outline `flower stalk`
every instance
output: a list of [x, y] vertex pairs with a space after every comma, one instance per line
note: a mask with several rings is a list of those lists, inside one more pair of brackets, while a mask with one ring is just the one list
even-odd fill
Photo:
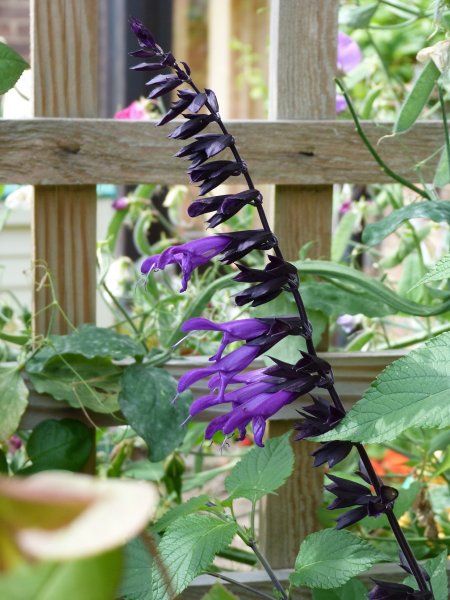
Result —
[[[202, 197], [232, 176], [244, 176], [249, 191], [234, 195], [200, 198], [191, 205], [190, 214], [196, 215], [217, 211], [208, 221], [211, 228], [225, 221], [245, 204], [253, 205], [257, 210], [262, 226], [262, 231], [222, 234], [168, 249], [162, 255], [147, 258], [142, 265], [145, 273], [174, 262], [180, 264], [183, 275], [183, 291], [188, 283], [191, 271], [217, 254], [223, 254], [222, 261], [229, 264], [237, 261], [254, 249], [273, 251], [264, 270], [252, 269], [237, 263], [240, 272], [234, 280], [254, 284], [236, 296], [236, 305], [250, 304], [254, 306], [270, 301], [284, 290], [292, 293], [299, 317], [280, 317], [242, 324], [242, 336], [236, 336], [239, 329], [228, 323], [212, 326], [200, 318], [184, 325], [184, 330], [211, 329], [223, 331], [224, 338], [211, 366], [188, 373], [181, 378], [177, 390], [181, 392], [203, 377], [209, 377], [210, 394], [196, 400], [191, 407], [191, 415], [211, 406], [228, 402], [232, 407], [230, 412], [214, 419], [206, 429], [205, 438], [210, 439], [219, 429], [227, 436], [238, 430], [241, 438], [245, 437], [247, 426], [251, 421], [256, 444], [261, 445], [267, 419], [285, 405], [318, 387], [328, 391], [331, 403], [319, 398], [314, 405], [304, 409], [305, 422], [297, 427], [300, 432], [298, 439], [314, 436], [334, 428], [347, 412], [334, 385], [333, 373], [329, 363], [318, 357], [312, 336], [312, 330], [300, 292], [297, 269], [285, 260], [277, 239], [272, 231], [264, 209], [261, 196], [255, 187], [247, 167], [238, 150], [234, 139], [221, 119], [217, 99], [211, 90], [201, 91], [191, 79], [189, 67], [184, 63], [178, 63], [171, 53], [164, 53], [147, 30], [135, 19], [130, 23], [141, 47], [134, 55], [146, 58], [156, 58], [159, 63], [141, 63], [135, 69], [152, 71], [169, 67], [174, 70], [174, 75], [159, 75], [148, 82], [153, 88], [148, 97], [156, 98], [186, 83], [191, 88], [178, 90], [178, 99], [157, 125], [165, 124], [187, 110], [186, 121], [172, 132], [169, 137], [184, 140], [194, 136], [196, 141], [178, 151], [178, 156], [186, 156], [193, 162], [188, 171], [191, 181], [199, 184]], [[362, 445], [337, 441], [321, 445], [315, 456], [315, 465], [327, 462], [331, 466], [343, 459], [354, 445], [359, 455], [361, 467], [357, 474], [373, 487], [374, 493], [366, 486], [331, 476], [332, 484], [327, 488], [337, 496], [330, 508], [357, 506], [338, 518], [337, 528], [345, 527], [368, 515], [386, 514], [401, 551], [408, 571], [414, 575], [422, 597], [432, 599], [433, 595], [392, 510], [398, 491], [385, 485], [376, 475], [367, 453]], [[242, 373], [256, 357], [265, 352], [286, 335], [303, 335], [308, 350], [295, 365], [274, 360], [275, 366], [259, 371]], [[359, 134], [376, 161], [387, 174], [429, 200], [428, 192], [410, 183], [394, 172], [384, 163], [365, 136], [343, 85], [337, 81], [348, 103]], [[253, 541], [249, 543], [283, 598], [287, 596]], [[245, 341], [244, 345], [222, 357], [226, 344], [237, 339]], [[228, 147], [235, 160], [207, 160]], [[200, 134], [212, 122], [217, 124], [223, 135]], [[371, 597], [379, 599], [378, 589], [382, 590], [383, 582], [378, 582]], [[226, 392], [227, 385], [243, 383], [240, 389]], [[198, 113], [204, 107], [209, 113]]]

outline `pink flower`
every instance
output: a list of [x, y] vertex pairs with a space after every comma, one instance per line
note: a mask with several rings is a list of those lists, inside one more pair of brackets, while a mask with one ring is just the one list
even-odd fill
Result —
[[[338, 71], [342, 73], [347, 73], [359, 65], [362, 60], [362, 53], [357, 43], [351, 38], [343, 32], [338, 32], [337, 64]], [[336, 112], [338, 113], [344, 111], [346, 107], [346, 101], [342, 95], [336, 95]]]
[[146, 114], [144, 109], [142, 105], [139, 101], [133, 101], [130, 105], [123, 109], [115, 113], [114, 117], [115, 119], [138, 120], [142, 120], [146, 118]]

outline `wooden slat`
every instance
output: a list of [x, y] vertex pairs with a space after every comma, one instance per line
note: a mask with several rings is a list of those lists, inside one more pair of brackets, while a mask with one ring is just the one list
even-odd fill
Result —
[[[0, 120], [0, 143], [3, 150], [0, 157], [0, 181], [10, 183], [64, 185], [69, 184], [120, 183], [137, 184], [143, 181], [154, 181], [172, 183], [186, 183], [186, 162], [173, 158], [179, 144], [166, 140], [170, 127], [156, 128], [153, 123], [82, 119], [35, 119], [31, 120]], [[256, 121], [228, 121], [227, 125], [234, 136], [253, 177], [259, 183], [292, 184], [373, 183], [391, 181], [378, 167], [362, 144], [350, 121], [282, 121], [278, 122]], [[390, 166], [402, 175], [415, 179], [414, 165], [434, 152], [443, 137], [442, 126], [437, 122], [420, 123], [406, 134], [382, 140], [378, 146], [378, 151]], [[369, 138], [375, 143], [391, 130], [391, 124], [376, 125], [366, 122], [364, 126]], [[431, 159], [423, 171], [424, 179], [431, 181], [437, 161]]]
[[[60, 333], [69, 330], [70, 326], [58, 311], [46, 309], [52, 299], [52, 293], [44, 274], [47, 269], [54, 282], [57, 300], [70, 322], [75, 325], [95, 321], [96, 259], [96, 191], [94, 185], [77, 187], [39, 185], [35, 188], [33, 222], [34, 259], [35, 263], [34, 326], [35, 331], [42, 334], [48, 333], [50, 326], [53, 333]], [[34, 89], [33, 95], [34, 114], [39, 117], [95, 117], [97, 109], [96, 79], [97, 65], [97, 0], [33, 0], [31, 4], [32, 60]], [[67, 152], [72, 153], [74, 146], [70, 137], [61, 137], [60, 141]], [[53, 154], [48, 163], [57, 171], [62, 164], [57, 155]], [[46, 177], [28, 182], [33, 184], [70, 183], [66, 181], [51, 182]], [[35, 156], [30, 165], [40, 152], [35, 148]]]
[[[320, 119], [331, 118], [335, 112], [334, 74], [336, 69], [337, 17], [338, 2], [334, 0], [274, 0], [271, 4], [271, 35], [269, 116], [273, 119]], [[282, 568], [294, 563], [302, 539], [320, 526], [316, 512], [322, 501], [323, 487], [323, 470], [312, 468], [311, 452], [317, 445], [304, 441], [293, 443], [295, 461], [293, 474], [275, 496], [269, 495], [261, 502], [260, 527], [261, 544], [270, 564], [276, 568]], [[296, 259], [301, 246], [311, 240], [316, 242], [313, 252], [316, 256], [325, 257], [329, 256], [331, 241], [332, 185], [300, 186], [279, 185], [275, 187], [271, 209], [271, 221], [286, 259]], [[294, 421], [269, 421], [268, 436], [273, 437], [293, 430]]]

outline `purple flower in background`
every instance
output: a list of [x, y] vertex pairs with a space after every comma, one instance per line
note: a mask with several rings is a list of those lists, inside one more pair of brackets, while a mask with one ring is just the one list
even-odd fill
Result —
[[431, 592], [415, 590], [411, 587], [407, 585], [398, 583], [381, 581], [373, 579], [374, 583], [377, 585], [369, 592], [368, 597], [369, 600], [432, 600], [433, 596]]
[[180, 245], [167, 248], [163, 253], [146, 258], [141, 265], [141, 273], [147, 274], [155, 270], [159, 270], [163, 269], [170, 264], [178, 264], [182, 270], [182, 286], [179, 292], [184, 292], [190, 279], [192, 271], [196, 268], [205, 264], [224, 250], [229, 245], [229, 241], [228, 237], [222, 236], [211, 236], [191, 241]]
[[[359, 65], [362, 60], [362, 53], [357, 43], [349, 36], [342, 32], [338, 32], [337, 64], [338, 71], [342, 73], [347, 73]], [[336, 112], [339, 113], [346, 109], [346, 103], [344, 97], [341, 95], [336, 95]]]
[[126, 210], [128, 207], [130, 203], [129, 199], [126, 197], [122, 197], [113, 201], [111, 207], [115, 210], [119, 211]]

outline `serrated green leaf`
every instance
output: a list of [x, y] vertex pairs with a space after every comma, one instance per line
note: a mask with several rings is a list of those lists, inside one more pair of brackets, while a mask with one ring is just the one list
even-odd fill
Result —
[[363, 243], [372, 246], [379, 243], [398, 228], [404, 221], [416, 218], [424, 218], [429, 219], [435, 222], [445, 222], [450, 223], [450, 203], [443, 201], [436, 201], [424, 201], [417, 202], [393, 211], [386, 217], [375, 223], [368, 224], [363, 231], [362, 238]]
[[[434, 600], [448, 600], [447, 558], [447, 552], [444, 551], [438, 556], [428, 560], [423, 563], [423, 566], [430, 577], [434, 596]], [[410, 575], [404, 580], [405, 584], [417, 589], [417, 584], [415, 578]]]
[[[237, 526], [235, 522], [224, 522], [212, 516], [192, 514], [177, 520], [167, 530], [158, 548], [161, 561], [153, 565], [152, 600], [167, 600], [181, 593], [197, 575], [210, 564], [217, 553], [228, 546], [237, 531]], [[162, 564], [165, 572], [159, 572]]]
[[28, 475], [45, 470], [54, 470], [59, 469], [73, 471], [79, 471], [86, 463], [93, 447], [93, 437], [88, 427], [79, 421], [71, 419], [54, 420], [50, 419], [40, 422], [33, 430], [26, 445], [28, 457], [34, 464], [21, 470], [19, 474]]
[[276, 490], [285, 482], [292, 472], [294, 464], [294, 454], [289, 441], [290, 432], [282, 436], [268, 440], [263, 448], [254, 448], [243, 457], [230, 474], [225, 481], [225, 487], [228, 493], [234, 498], [245, 498], [253, 502]]
[[367, 600], [367, 595], [368, 591], [362, 582], [357, 579], [352, 579], [341, 587], [331, 590], [323, 590], [317, 589], [313, 590], [313, 600]]
[[408, 428], [417, 427], [442, 429], [450, 425], [450, 405], [448, 401], [450, 385], [450, 333], [446, 332], [428, 341], [425, 346], [417, 349], [387, 366], [365, 393], [362, 399], [355, 404], [336, 428], [314, 439], [318, 441], [337, 440], [350, 440], [356, 442], [380, 442], [394, 439]]
[[60, 600], [64, 598], [74, 598], [74, 590], [77, 597], [84, 600], [110, 600], [115, 597], [121, 574], [122, 560], [122, 553], [119, 549], [105, 554], [80, 560], [58, 563], [51, 563], [45, 562], [36, 564], [22, 563], [14, 570], [3, 574], [0, 578], [0, 597], [9, 600]]
[[145, 355], [145, 350], [142, 345], [136, 342], [128, 336], [116, 333], [112, 329], [97, 327], [90, 324], [85, 324], [69, 335], [51, 336], [49, 345], [44, 347], [27, 362], [27, 372], [39, 372], [52, 360], [56, 360], [59, 355], [72, 355], [81, 356], [87, 359], [95, 359], [99, 358], [121, 360], [130, 357], [137, 358]]
[[343, 25], [352, 29], [365, 29], [370, 23], [370, 22], [378, 8], [379, 3], [377, 2], [376, 2], [362, 6], [343, 6], [339, 12], [339, 21], [340, 25]]
[[19, 425], [21, 417], [25, 411], [28, 403], [28, 398], [29, 392], [22, 378], [19, 370], [15, 368], [0, 367], [0, 442], [6, 442], [9, 438], [17, 429]]
[[0, 95], [5, 93], [14, 86], [22, 74], [24, 70], [29, 69], [29, 64], [14, 50], [4, 43], [0, 41]]
[[357, 212], [353, 210], [350, 210], [343, 215], [336, 229], [333, 234], [331, 246], [331, 259], [334, 261], [339, 262], [342, 258], [348, 246], [356, 222], [358, 218]]
[[399, 112], [392, 132], [396, 134], [404, 132], [413, 126], [426, 104], [436, 83], [440, 76], [440, 71], [432, 60], [428, 60], [409, 93]]
[[150, 461], [156, 462], [162, 460], [176, 448], [183, 440], [186, 430], [181, 426], [187, 417], [192, 396], [191, 392], [184, 392], [173, 402], [177, 394], [177, 384], [173, 377], [162, 369], [153, 367], [143, 364], [136, 364], [126, 368], [121, 379], [122, 388], [119, 397], [120, 407], [129, 424], [144, 440], [148, 447]]
[[[134, 539], [125, 546], [124, 551], [124, 571], [120, 588], [120, 598], [127, 600], [153, 600], [151, 589], [152, 583], [152, 574], [153, 558], [150, 554], [141, 537]], [[155, 539], [155, 548], [157, 543]]]
[[305, 586], [313, 588], [332, 589], [343, 585], [353, 577], [369, 568], [385, 557], [367, 542], [345, 530], [327, 529], [309, 535], [302, 543], [295, 563], [294, 572], [288, 577], [294, 586]]
[[201, 600], [238, 600], [238, 597], [236, 596], [220, 584], [215, 584], [202, 598]]
[[152, 531], [160, 533], [164, 531], [170, 525], [176, 520], [182, 517], [193, 513], [205, 508], [210, 499], [206, 494], [191, 498], [190, 498], [190, 499], [182, 504], [174, 507], [167, 512], [158, 520], [156, 524], [152, 526]]
[[358, 287], [357, 293], [367, 293], [374, 297], [378, 296], [379, 301], [391, 307], [394, 311], [416, 316], [433, 316], [447, 312], [450, 308], [450, 298], [435, 306], [428, 306], [409, 301], [401, 297], [379, 281], [352, 268], [345, 265], [334, 263], [330, 261], [312, 260], [306, 260], [304, 261], [297, 261], [294, 263], [299, 270], [300, 276], [305, 275], [315, 275], [332, 281], [334, 280], [343, 284], [349, 283]]
[[[122, 373], [122, 369], [112, 364], [109, 360], [101, 359], [90, 360], [80, 356], [72, 355], [64, 362], [57, 355], [43, 365], [35, 363], [31, 366], [29, 361], [25, 364], [31, 383], [37, 392], [50, 395], [57, 400], [65, 401], [75, 408], [83, 407], [101, 413], [110, 413], [118, 411], [118, 399], [119, 383]], [[30, 366], [37, 371], [29, 371]]]
[[410, 290], [414, 289], [419, 286], [432, 281], [436, 281], [446, 279], [450, 277], [450, 254], [447, 254], [438, 261], [423, 278], [418, 281]]

